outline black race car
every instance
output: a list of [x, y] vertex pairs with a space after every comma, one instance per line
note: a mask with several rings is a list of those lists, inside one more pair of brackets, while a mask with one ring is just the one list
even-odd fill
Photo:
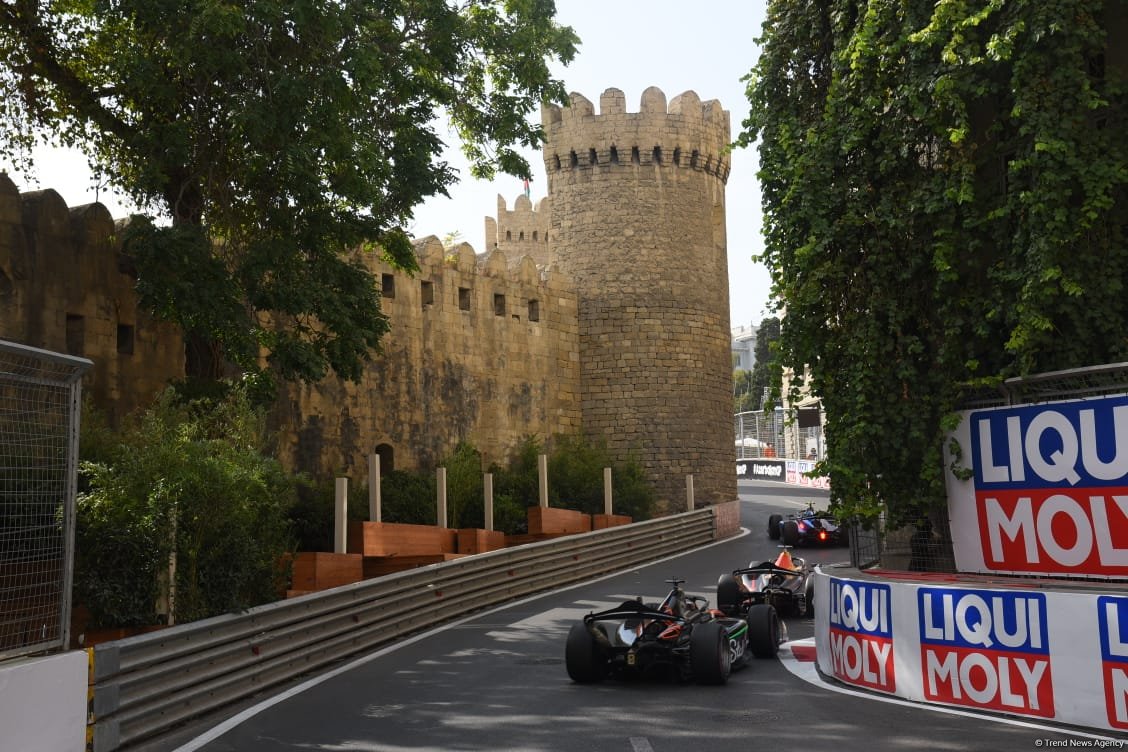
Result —
[[817, 511], [810, 505], [799, 515], [789, 515], [773, 514], [768, 517], [768, 535], [773, 540], [782, 540], [783, 544], [790, 546], [796, 546], [805, 544], [844, 545], [848, 543], [847, 533], [833, 516], [826, 513]]
[[717, 607], [728, 617], [741, 617], [764, 604], [770, 605], [780, 614], [801, 616], [809, 618], [814, 615], [813, 588], [814, 582], [810, 577], [811, 569], [803, 559], [792, 555], [789, 547], [784, 545], [783, 550], [775, 560], [755, 564], [720, 575], [717, 585]]
[[658, 674], [703, 684], [724, 684], [733, 669], [747, 664], [752, 656], [769, 657], [776, 655], [781, 638], [780, 618], [769, 604], [764, 604], [739, 617], [730, 617], [707, 607], [707, 598], [686, 594], [682, 588], [683, 580], [671, 579], [671, 591], [661, 603], [643, 603], [641, 599], [623, 602], [620, 606], [585, 616], [583, 620], [573, 625], [568, 635], [565, 650], [566, 669], [572, 680], [581, 683], [597, 682], [610, 675], [639, 674]]

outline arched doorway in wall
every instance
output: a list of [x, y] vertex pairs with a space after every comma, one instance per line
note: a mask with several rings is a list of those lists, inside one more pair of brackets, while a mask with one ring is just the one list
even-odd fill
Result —
[[380, 474], [384, 475], [391, 472], [395, 469], [394, 460], [394, 448], [389, 444], [383, 443], [377, 445], [374, 449], [374, 453], [379, 457], [380, 463]]

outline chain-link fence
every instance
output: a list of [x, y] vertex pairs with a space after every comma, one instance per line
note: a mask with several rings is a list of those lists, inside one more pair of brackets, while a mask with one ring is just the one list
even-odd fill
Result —
[[734, 426], [736, 459], [758, 459], [775, 457], [793, 459], [816, 459], [822, 457], [825, 450], [825, 442], [822, 429], [824, 415], [818, 406], [787, 409], [778, 407], [773, 410], [763, 410], [738, 413], [734, 415]]
[[[855, 529], [851, 537], [851, 560], [853, 565], [862, 568], [878, 566], [888, 569], [945, 573], [956, 572], [947, 510], [943, 510], [913, 524], [894, 530], [886, 528], [881, 520], [875, 529]], [[960, 410], [969, 410], [1128, 393], [1128, 363], [1115, 363], [1018, 377], [1006, 380], [1000, 388], [969, 395], [960, 406]]]
[[68, 638], [73, 559], [73, 541], [81, 377], [93, 365], [89, 360], [57, 354], [0, 340], [0, 659], [65, 647]]

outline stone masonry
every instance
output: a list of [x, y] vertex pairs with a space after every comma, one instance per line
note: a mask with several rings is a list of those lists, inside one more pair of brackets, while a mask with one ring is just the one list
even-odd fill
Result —
[[[333, 379], [285, 388], [272, 415], [283, 463], [326, 479], [340, 473], [362, 479], [368, 453], [380, 452], [386, 467], [429, 470], [463, 440], [475, 444], [488, 462], [503, 461], [525, 436], [583, 432], [605, 438], [618, 457], [637, 456], [669, 509], [684, 504], [685, 475], [692, 473], [699, 505], [736, 499], [731, 412], [724, 187], [728, 171], [729, 116], [716, 101], [703, 103], [690, 91], [667, 103], [659, 89], [645, 91], [639, 113], [626, 113], [624, 93], [612, 88], [603, 93], [598, 116], [586, 98], [573, 94], [570, 107], [544, 109], [549, 196], [536, 203], [518, 196], [511, 211], [499, 196], [496, 219], [486, 218], [486, 254], [466, 244], [447, 249], [434, 236], [415, 243], [420, 271], [412, 277], [364, 257], [383, 293], [381, 306], [393, 326], [358, 384]], [[9, 178], [0, 174], [0, 338], [91, 358], [96, 364], [84, 387], [116, 419], [147, 403], [165, 384], [184, 375], [184, 343], [174, 327], [154, 320], [138, 307], [130, 261], [118, 252], [118, 227], [100, 204], [69, 209], [54, 190], [20, 194]]]

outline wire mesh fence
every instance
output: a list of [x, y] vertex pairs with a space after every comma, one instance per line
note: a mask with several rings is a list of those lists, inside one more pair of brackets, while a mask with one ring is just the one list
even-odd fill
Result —
[[87, 360], [0, 341], [0, 659], [64, 647], [68, 637], [73, 558], [73, 530], [81, 376], [93, 365]]
[[763, 410], [738, 413], [734, 415], [734, 427], [736, 459], [756, 459], [776, 457], [794, 459], [815, 459], [822, 456], [825, 446], [822, 428], [824, 422], [822, 411], [819, 407], [792, 409], [778, 407], [773, 410]]

